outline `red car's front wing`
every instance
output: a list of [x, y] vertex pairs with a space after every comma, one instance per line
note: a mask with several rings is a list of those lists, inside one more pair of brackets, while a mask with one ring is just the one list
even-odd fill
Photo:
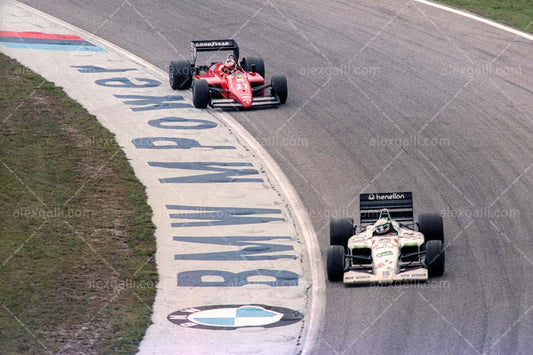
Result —
[[[251, 108], [260, 107], [277, 106], [281, 104], [280, 100], [274, 96], [258, 96], [253, 98]], [[211, 108], [243, 108], [244, 106], [235, 99], [227, 99], [221, 98], [223, 99], [211, 99], [210, 104]]]

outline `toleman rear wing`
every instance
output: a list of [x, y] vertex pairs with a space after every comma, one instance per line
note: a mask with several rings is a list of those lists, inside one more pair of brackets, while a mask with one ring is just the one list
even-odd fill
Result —
[[360, 194], [360, 225], [363, 226], [373, 224], [378, 220], [381, 209], [387, 208], [392, 219], [405, 224], [410, 224], [414, 223], [413, 212], [413, 205], [412, 192], [391, 192], [387, 193], [370, 193]]

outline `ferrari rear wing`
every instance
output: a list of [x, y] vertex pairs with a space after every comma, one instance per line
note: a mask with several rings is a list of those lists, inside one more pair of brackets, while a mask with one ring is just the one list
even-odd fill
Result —
[[360, 224], [361, 226], [375, 223], [378, 219], [381, 211], [384, 208], [388, 209], [391, 218], [396, 221], [404, 223], [414, 223], [413, 210], [413, 205], [412, 192], [390, 192], [388, 193], [370, 193], [360, 194]]
[[225, 39], [221, 40], [207, 40], [191, 41], [191, 61], [192, 65], [195, 65], [196, 61], [197, 52], [210, 51], [232, 51], [236, 61], [237, 62], [239, 58], [239, 48], [235, 40], [231, 39]]

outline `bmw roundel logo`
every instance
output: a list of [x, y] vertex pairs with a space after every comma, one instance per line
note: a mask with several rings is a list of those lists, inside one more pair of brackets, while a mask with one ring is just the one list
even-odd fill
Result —
[[195, 307], [183, 309], [169, 314], [167, 318], [171, 322], [182, 327], [198, 329], [223, 330], [230, 330], [247, 327], [263, 327], [267, 328], [278, 327], [292, 324], [301, 321], [303, 317], [302, 313], [287, 308], [270, 306], [259, 304], [249, 304], [245, 305], [219, 305]]
[[375, 200], [375, 195], [373, 194], [369, 194], [368, 199], [368, 200], [372, 201]]

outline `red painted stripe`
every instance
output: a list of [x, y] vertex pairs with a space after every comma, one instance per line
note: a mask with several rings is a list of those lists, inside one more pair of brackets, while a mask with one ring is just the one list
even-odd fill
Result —
[[71, 40], [79, 40], [83, 41], [83, 39], [77, 36], [72, 35], [60, 34], [47, 34], [39, 32], [20, 32], [4, 31], [0, 31], [0, 37], [8, 37], [31, 38], [48, 39]]

